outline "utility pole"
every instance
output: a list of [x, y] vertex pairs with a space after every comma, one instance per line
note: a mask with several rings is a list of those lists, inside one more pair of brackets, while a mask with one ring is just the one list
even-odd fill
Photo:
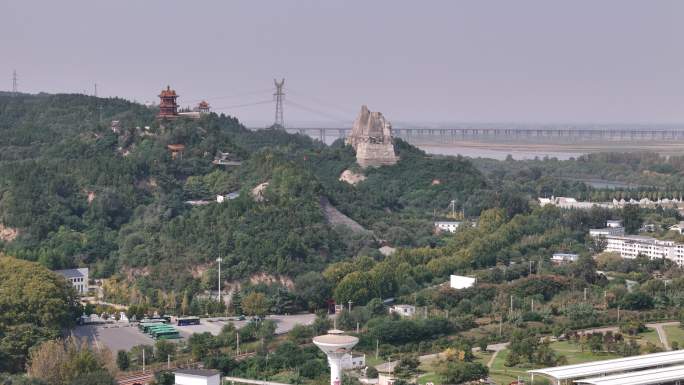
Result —
[[221, 303], [221, 266], [222, 258], [220, 257], [216, 259], [216, 261], [218, 264], [218, 302]]
[[283, 113], [283, 104], [285, 93], [284, 95], [283, 88], [285, 80], [284, 78], [279, 82], [274, 78], [274, 82], [276, 89], [274, 94], [274, 98], [276, 103], [275, 117], [274, 128], [279, 129], [284, 129], [285, 127]]
[[503, 313], [500, 317], [499, 328], [499, 337], [503, 336], [502, 335], [502, 327], [503, 317]]
[[240, 355], [240, 341], [239, 332], [236, 332], [236, 355]]
[[353, 301], [351, 300], [350, 300], [348, 302], [348, 310], [350, 313], [352, 309], [352, 305]]
[[511, 294], [510, 299], [510, 308], [509, 310], [512, 317], [513, 309], [513, 297]]
[[18, 92], [18, 79], [16, 70], [14, 70], [13, 73], [13, 80], [12, 93], [15, 97]]
[[588, 301], [587, 300], [587, 289], [585, 286], [584, 290], [583, 299], [584, 297], [584, 302]]
[[94, 97], [97, 97], [98, 96], [97, 89], [97, 83], [94, 83]]
[[534, 299], [531, 299], [531, 310], [533, 313], [534, 309]]
[[143, 373], [145, 373], [145, 349], [143, 346], [142, 353], [142, 365]]
[[379, 339], [376, 339], [376, 347], [375, 358], [377, 359], [379, 355]]

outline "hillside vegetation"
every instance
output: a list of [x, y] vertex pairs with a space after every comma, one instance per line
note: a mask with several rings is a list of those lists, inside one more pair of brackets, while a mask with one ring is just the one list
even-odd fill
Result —
[[[487, 183], [465, 158], [429, 159], [424, 153], [402, 142], [396, 146], [403, 159], [397, 166], [368, 170], [368, 180], [357, 188], [336, 180], [343, 170], [354, 167], [353, 151], [339, 142], [329, 147], [303, 136], [274, 131], [249, 132], [233, 117], [211, 114], [196, 120], [156, 121], [156, 110], [119, 99], [105, 99], [79, 95], [20, 95], [16, 97], [0, 94], [0, 124], [2, 152], [0, 159], [0, 223], [12, 232], [0, 246], [6, 253], [42, 264], [51, 269], [90, 265], [95, 277], [138, 276], [137, 285], [143, 292], [156, 289], [196, 291], [213, 285], [202, 280], [196, 266], [205, 266], [221, 255], [225, 260], [225, 279], [243, 279], [258, 271], [294, 277], [308, 271], [322, 271], [329, 263], [376, 251], [380, 239], [394, 246], [424, 246], [438, 242], [431, 231], [432, 213], [456, 198], [464, 202], [477, 190], [486, 190]], [[374, 236], [356, 237], [344, 228], [333, 228], [326, 222], [319, 203], [321, 195], [327, 197], [337, 208], [374, 232]], [[240, 191], [239, 199], [196, 207], [184, 203], [190, 200], [215, 200], [215, 195]], [[243, 163], [238, 167], [224, 167], [211, 164], [218, 151], [228, 152]], [[255, 186], [268, 181], [263, 201], [254, 200], [250, 192]], [[170, 144], [185, 144], [183, 155], [174, 159], [166, 147]], [[111, 121], [119, 120], [119, 133], [111, 130]]]

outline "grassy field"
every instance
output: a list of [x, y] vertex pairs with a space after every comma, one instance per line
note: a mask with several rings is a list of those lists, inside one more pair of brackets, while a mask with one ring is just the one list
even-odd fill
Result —
[[568, 364], [576, 364], [586, 362], [616, 358], [620, 356], [610, 353], [601, 352], [597, 353], [593, 353], [589, 350], [585, 349], [583, 353], [577, 344], [566, 341], [559, 341], [551, 344], [552, 348], [557, 352], [567, 358]]
[[646, 345], [646, 342], [650, 342], [655, 345], [662, 348], [663, 346], [655, 329], [651, 329], [649, 328], [646, 332], [640, 333], [638, 334], [639, 340], [636, 341], [642, 345]]
[[674, 341], [678, 342], [680, 349], [684, 347], [684, 330], [680, 326], [674, 325], [669, 326], [664, 326], [664, 329], [667, 335], [670, 346]]
[[[520, 367], [506, 367], [504, 364], [508, 355], [508, 350], [503, 350], [496, 357], [490, 369], [490, 375], [497, 384], [504, 385], [514, 381], [519, 377], [529, 382], [530, 379], [526, 371], [535, 368], [526, 366]], [[593, 353], [587, 350], [582, 352], [579, 345], [565, 341], [551, 343], [551, 347], [557, 352], [565, 356], [568, 360], [568, 364], [572, 364], [617, 358], [617, 355], [609, 353]], [[536, 377], [535, 384], [546, 382], [542, 378]]]

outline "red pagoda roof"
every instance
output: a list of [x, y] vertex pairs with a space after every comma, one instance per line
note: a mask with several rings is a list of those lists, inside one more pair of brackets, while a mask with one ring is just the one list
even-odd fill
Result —
[[175, 90], [170, 89], [170, 85], [169, 87], [168, 85], [166, 90], [162, 90], [160, 95], [158, 96], [163, 97], [176, 97], [178, 96], [175, 91]]

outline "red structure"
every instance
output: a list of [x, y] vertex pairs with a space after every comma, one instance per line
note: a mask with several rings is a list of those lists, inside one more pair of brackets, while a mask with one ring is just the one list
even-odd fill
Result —
[[198, 104], [197, 110], [201, 113], [209, 113], [210, 111], [210, 107], [209, 103], [203, 100]]
[[168, 85], [166, 90], [162, 90], [159, 96], [160, 98], [160, 104], [159, 106], [160, 110], [158, 116], [159, 119], [164, 118], [174, 118], [178, 116], [178, 105], [176, 101], [178, 96], [174, 90], [170, 89]]

